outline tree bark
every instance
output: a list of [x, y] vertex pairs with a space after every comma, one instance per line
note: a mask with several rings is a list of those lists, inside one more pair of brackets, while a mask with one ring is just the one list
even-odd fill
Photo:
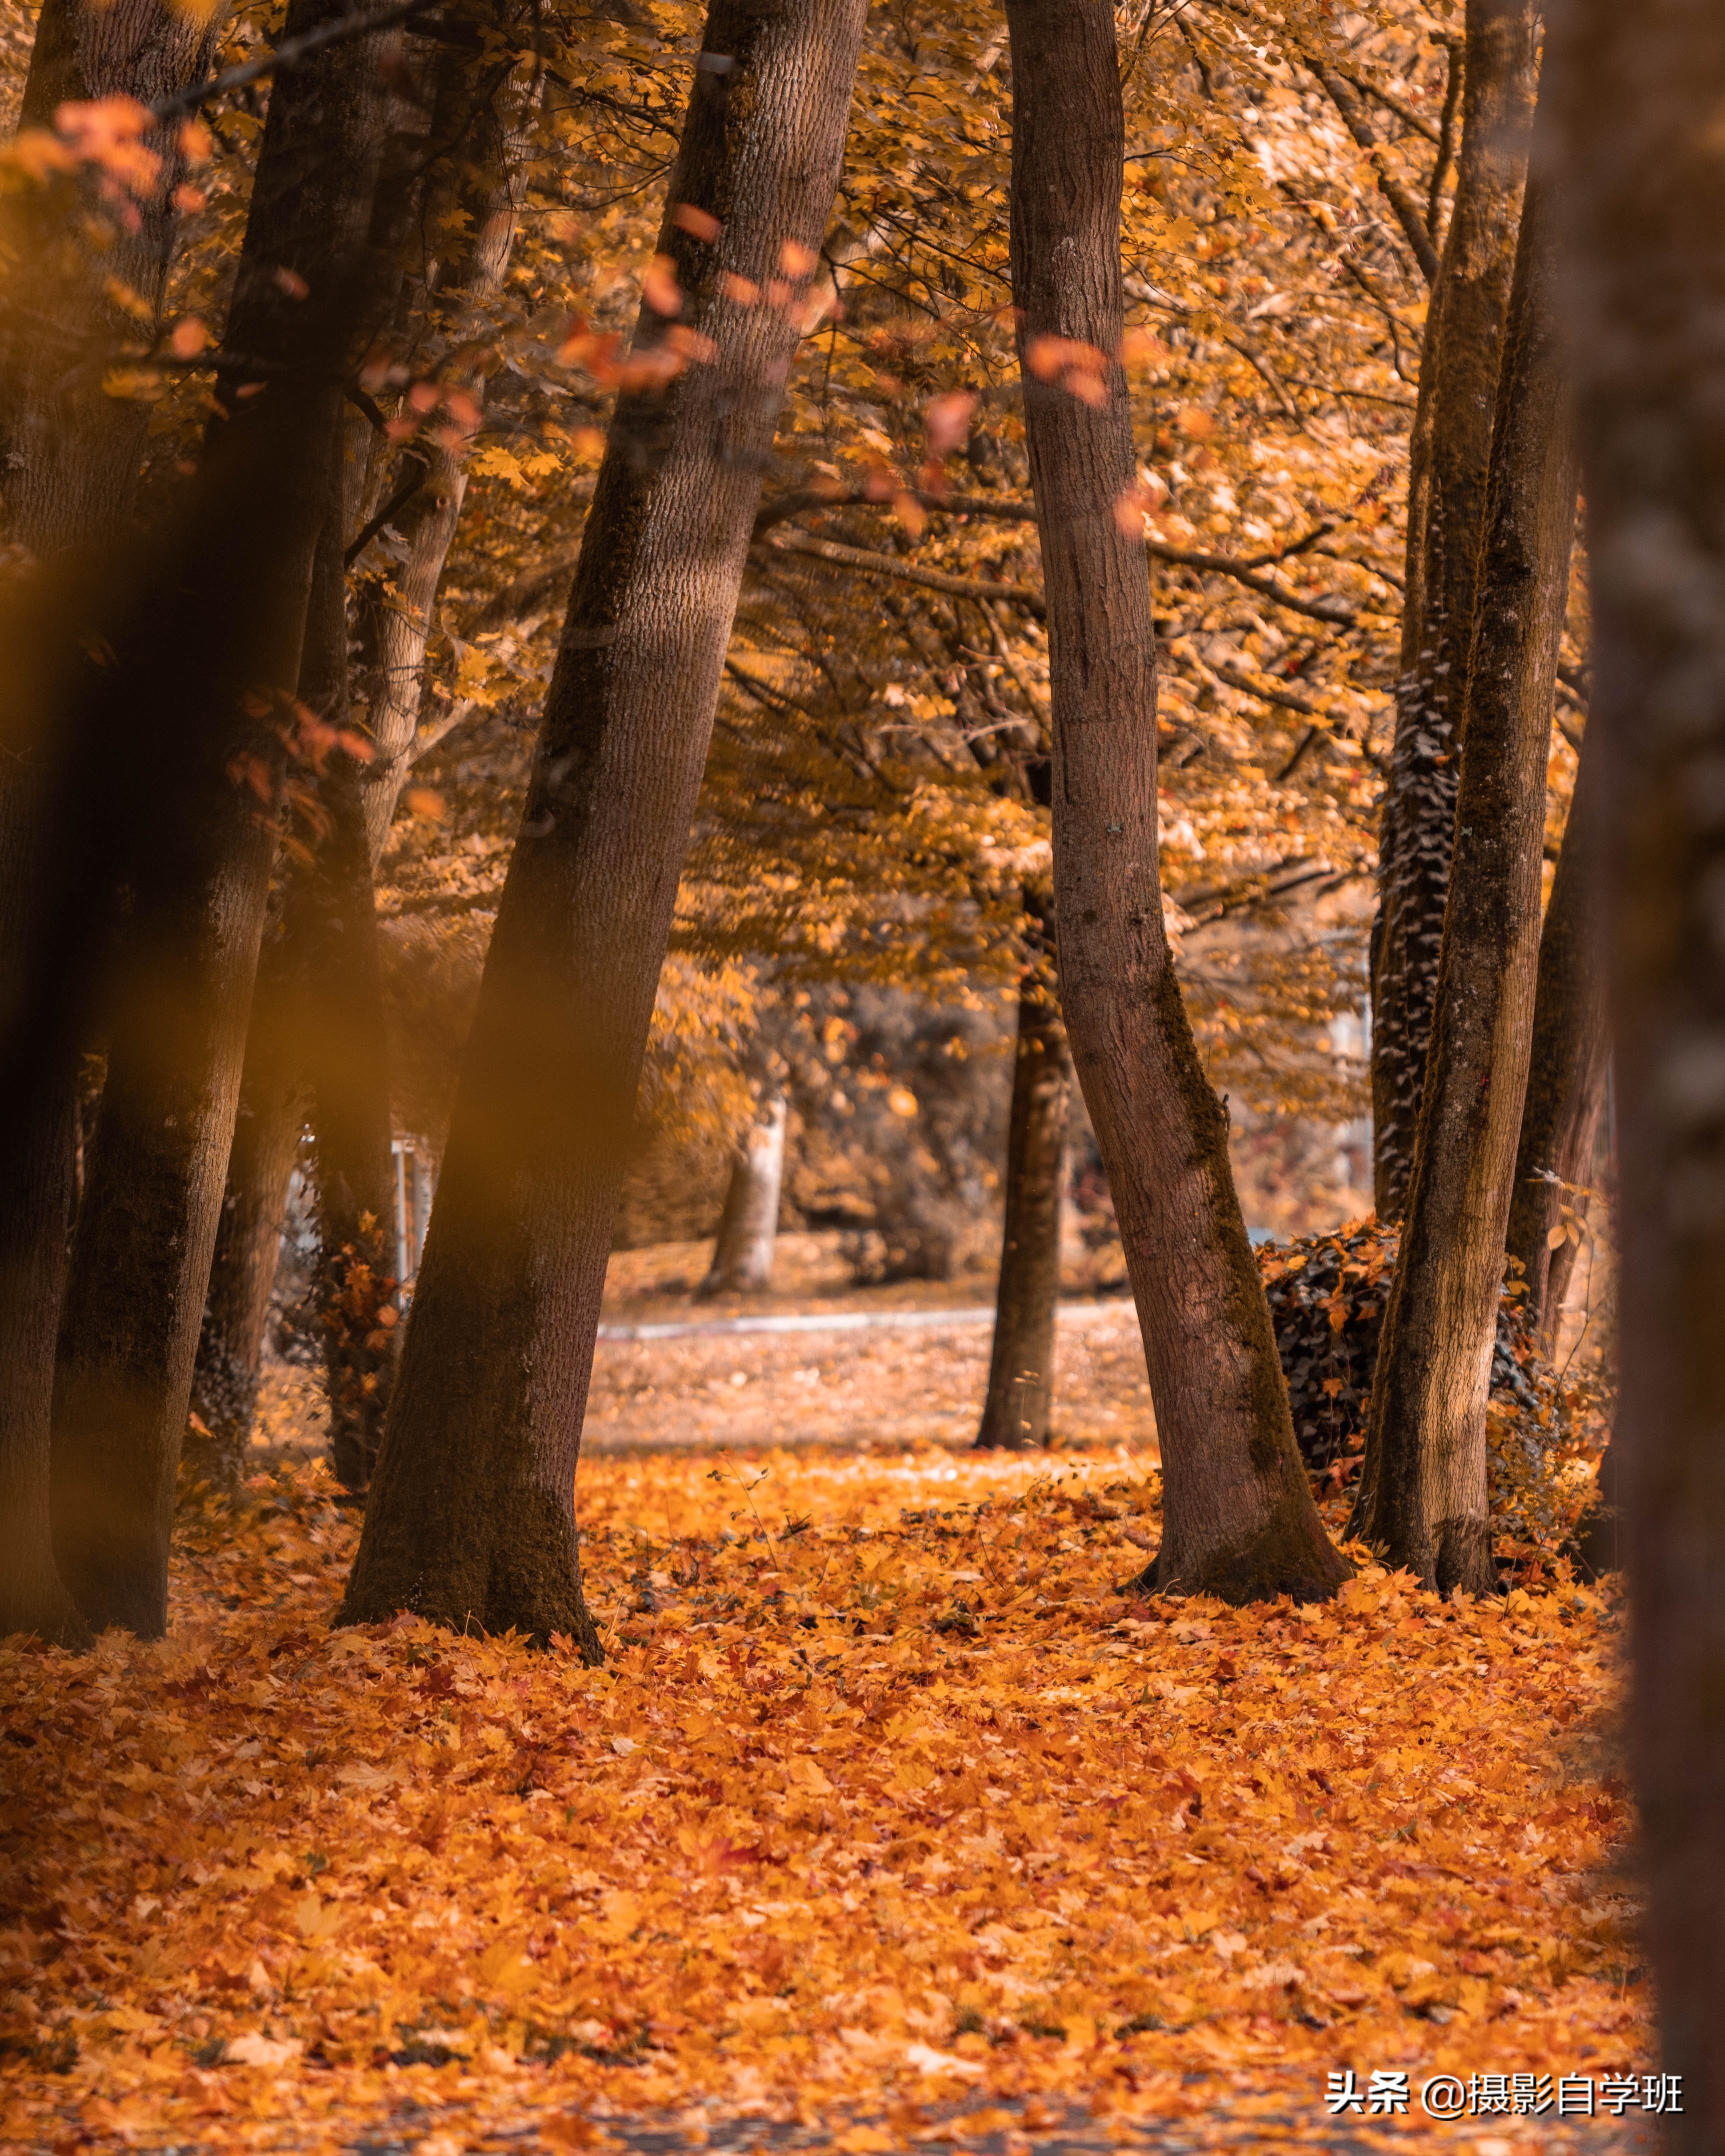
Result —
[[1060, 1276], [1060, 1183], [1070, 1106], [1071, 1063], [1058, 999], [1054, 960], [1053, 911], [1049, 895], [1026, 889], [1024, 906], [1029, 924], [1020, 991], [1005, 1174], [1005, 1214], [989, 1375], [976, 1448], [1024, 1449], [1047, 1445], [1050, 1435]]
[[[11, 539], [42, 557], [127, 529], [151, 408], [144, 401], [107, 395], [102, 378], [121, 353], [153, 342], [178, 219], [172, 196], [184, 172], [171, 127], [142, 138], [162, 163], [154, 183], [131, 199], [135, 221], [87, 204], [86, 213], [112, 227], [105, 246], [90, 245], [82, 217], [64, 215], [80, 182], [54, 182], [44, 208], [64, 222], [39, 252], [28, 314], [15, 313], [6, 339], [5, 391], [0, 400], [5, 523]], [[19, 127], [49, 129], [60, 105], [119, 97], [151, 105], [203, 79], [210, 71], [226, 9], [182, 10], [163, 0], [45, 0], [38, 20]], [[125, 291], [143, 304], [152, 326], [143, 328], [116, 295]]]
[[[1325, 1537], [1299, 1458], [1265, 1296], [1233, 1185], [1224, 1114], [1202, 1073], [1164, 930], [1158, 871], [1155, 663], [1147, 562], [1141, 536], [1120, 521], [1137, 475], [1120, 350], [1124, 314], [1119, 233], [1125, 135], [1113, 11], [1107, 0], [1007, 0], [1014, 85], [1011, 256], [1029, 460], [1043, 557], [1050, 645], [1054, 865], [1061, 1000], [1073, 1056], [1116, 1203], [1142, 1333], [1164, 1466], [1163, 1540], [1153, 1583], [1165, 1591], [1208, 1592], [1236, 1603], [1287, 1593], [1306, 1600], [1328, 1595], [1348, 1569]], [[1076, 346], [1079, 395], [1065, 380]]]
[[[1602, 925], [1598, 908], [1601, 752], [1589, 727], [1580, 752], [1574, 795], [1541, 937], [1531, 1060], [1507, 1241], [1509, 1256], [1521, 1263], [1529, 1322], [1548, 1342], [1554, 1338], [1563, 1312], [1578, 1245], [1567, 1240], [1554, 1250], [1549, 1243], [1568, 1193], [1590, 1183], [1609, 1050]], [[1571, 1199], [1572, 1209], [1584, 1217], [1587, 1201]]]
[[1373, 1091], [1376, 1204], [1380, 1219], [1395, 1219], [1404, 1209], [1419, 1122], [1454, 837], [1460, 739], [1474, 617], [1475, 583], [1497, 382], [1537, 75], [1538, 33], [1532, 0], [1468, 0], [1462, 130], [1453, 212], [1430, 311], [1413, 439], [1401, 679], [1379, 838], [1379, 916], [1373, 932]]
[[1725, 866], [1725, 410], [1718, 390], [1725, 372], [1725, 176], [1717, 120], [1725, 105], [1725, 15], [1707, 0], [1671, 0], [1626, 11], [1609, 0], [1564, 0], [1550, 31], [1574, 260], [1568, 295], [1579, 383], [1597, 652], [1592, 727], [1601, 733], [1620, 1202], [1620, 1381], [1615, 1441], [1625, 1514], [1635, 1666], [1629, 1735], [1640, 1818], [1640, 1856], [1665, 2070], [1682, 2076], [1682, 2112], [1663, 2123], [1673, 2156], [1715, 2156], [1725, 2145], [1725, 2050], [1717, 2038], [1725, 1979], [1725, 1436], [1720, 1389], [1725, 1307], [1725, 951], [1720, 896]]
[[[425, 660], [443, 572], [459, 520], [466, 483], [466, 464], [433, 439], [413, 444], [384, 485], [384, 501], [393, 498], [416, 469], [422, 474], [417, 489], [388, 521], [406, 542], [407, 557], [390, 582], [368, 577], [361, 587], [357, 604], [358, 685], [366, 700], [375, 754], [364, 776], [362, 795], [372, 863], [379, 860], [413, 763], [422, 707]], [[459, 346], [474, 337], [507, 276], [525, 190], [524, 146], [516, 135], [521, 93], [518, 86], [483, 82], [465, 57], [442, 64], [430, 139], [450, 167], [443, 215], [426, 220], [436, 226], [458, 226], [465, 240], [450, 256], [432, 264], [426, 281], [431, 305], [453, 310], [449, 332]], [[484, 367], [470, 361], [454, 368], [448, 382], [483, 404]]]
[[[633, 354], [639, 383], [621, 394], [589, 514], [516, 847], [499, 909], [386, 1436], [343, 1614], [350, 1622], [386, 1619], [404, 1606], [449, 1625], [572, 1635], [594, 1661], [599, 1645], [582, 1595], [572, 1496], [600, 1302], [646, 1037], [762, 480], [798, 332], [789, 312], [804, 303], [837, 183], [865, 0], [715, 0], [659, 242], [684, 296], [675, 321], [644, 306]], [[737, 280], [791, 285], [789, 307], [747, 304]], [[652, 377], [691, 355], [661, 386]]]
[[[323, 1339], [332, 1471], [350, 1491], [367, 1488], [381, 1439], [394, 1364], [392, 1332], [396, 1322], [391, 1100], [372, 860], [367, 827], [363, 765], [339, 747], [326, 759], [317, 784], [325, 827], [308, 860], [296, 862], [290, 880], [284, 930], [298, 973], [300, 1051], [308, 1081], [315, 1146], [319, 1252], [316, 1296]], [[349, 701], [348, 634], [339, 420], [331, 443], [328, 514], [315, 559], [300, 682], [300, 701], [336, 728], [347, 728]]]
[[769, 1287], [778, 1227], [785, 1152], [788, 1101], [783, 1089], [774, 1087], [762, 1097], [757, 1116], [739, 1144], [727, 1188], [711, 1270], [701, 1286], [701, 1295], [766, 1293]]
[[1405, 1222], [1373, 1383], [1358, 1515], [1364, 1537], [1430, 1587], [1490, 1594], [1497, 1586], [1488, 1517], [1486, 1414], [1514, 1170], [1531, 1048], [1540, 930], [1541, 865], [1551, 720], [1574, 524], [1578, 474], [1567, 371], [1556, 328], [1549, 205], [1536, 180], [1522, 218], [1494, 429], [1458, 795], [1456, 874], [1450, 883], [1431, 1045]]
[[[232, 361], [187, 510], [119, 626], [91, 722], [125, 849], [120, 870], [131, 896], [111, 1003], [108, 1081], [87, 1168], [63, 1312], [55, 1394], [52, 1497], [55, 1549], [63, 1577], [88, 1618], [154, 1636], [163, 1631], [175, 1481], [232, 1132], [275, 835], [272, 803], [287, 705], [295, 683], [375, 177], [383, 39], [377, 33], [333, 46], [274, 85], [224, 346]], [[302, 0], [287, 18], [290, 35], [314, 26], [341, 0]]]

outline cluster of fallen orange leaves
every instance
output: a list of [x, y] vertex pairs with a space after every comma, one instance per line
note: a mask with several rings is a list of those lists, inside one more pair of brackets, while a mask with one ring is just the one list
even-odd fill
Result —
[[3, 2128], [21, 2146], [339, 2148], [365, 2132], [439, 2156], [495, 2143], [586, 2146], [639, 2108], [673, 2112], [695, 2140], [719, 2113], [827, 2115], [848, 2152], [1036, 2126], [1075, 2101], [1123, 2130], [1134, 2118], [1254, 2105], [1321, 2133], [1327, 2069], [1518, 2070], [1595, 2074], [1635, 2065], [1645, 2046], [1618, 1851], [1625, 1802], [1605, 1769], [1616, 1688], [1617, 1620], [1606, 1601], [1574, 1586], [1497, 1604], [1445, 1604], [1368, 1569], [1323, 1609], [1151, 1603], [1117, 1592], [1154, 1537], [1154, 1483], [1122, 1452], [1051, 1460], [947, 1455], [634, 1458], [588, 1464], [580, 1482], [589, 1591], [611, 1657], [605, 1669], [403, 1620], [372, 1631], [327, 1628], [356, 1532], [319, 1467], [257, 1477], [246, 1514], [206, 1513], [182, 1534], [171, 1636], [152, 1645], [110, 1635], [87, 1656], [1, 1645], [7, 1871], [0, 1895]]

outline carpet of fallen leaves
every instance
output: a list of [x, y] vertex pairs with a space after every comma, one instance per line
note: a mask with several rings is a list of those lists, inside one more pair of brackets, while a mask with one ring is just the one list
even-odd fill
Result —
[[[166, 1641], [108, 1636], [87, 1656], [0, 1645], [5, 1872], [0, 1877], [0, 2134], [18, 2148], [552, 2148], [600, 2144], [649, 2112], [697, 2144], [718, 2119], [825, 2120], [837, 2148], [860, 2153], [931, 2139], [1013, 2149], [1077, 2103], [1118, 2146], [1152, 2123], [1271, 2116], [1317, 2146], [1343, 2146], [1321, 2102], [1326, 2070], [1591, 2074], [1645, 2066], [1645, 2015], [1623, 1861], [1627, 1801], [1613, 1773], [1620, 1624], [1609, 1599], [1568, 1587], [1494, 1604], [1443, 1603], [1368, 1569], [1324, 1609], [1153, 1604], [1116, 1591], [1156, 1537], [1155, 1481], [1125, 1450], [1031, 1460], [925, 1453], [663, 1455], [592, 1461], [579, 1483], [590, 1594], [611, 1658], [604, 1669], [403, 1620], [372, 1631], [328, 1629], [357, 1529], [321, 1468], [286, 1460], [254, 1480], [243, 1514], [205, 1510], [183, 1522]], [[1414, 2118], [1395, 2134], [1502, 2156], [1550, 2120], [1475, 2122], [1461, 2139]]]

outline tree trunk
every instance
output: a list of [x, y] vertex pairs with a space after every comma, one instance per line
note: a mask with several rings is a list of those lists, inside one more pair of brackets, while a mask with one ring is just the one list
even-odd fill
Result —
[[1579, 383], [1596, 637], [1593, 728], [1602, 735], [1603, 850], [1613, 902], [1611, 973], [1620, 1200], [1620, 1383], [1615, 1442], [1626, 1517], [1634, 1666], [1630, 1734], [1664, 2069], [1682, 2077], [1682, 2111], [1662, 2122], [1672, 2156], [1716, 2156], [1725, 2146], [1725, 2050], [1718, 2038], [1725, 1969], [1725, 1443], [1720, 1404], [1725, 1301], [1725, 942], [1719, 925], [1725, 850], [1725, 543], [1719, 509], [1725, 463], [1725, 173], [1718, 126], [1725, 105], [1725, 14], [1709, 0], [1675, 0], [1628, 10], [1611, 0], [1565, 0], [1551, 32], [1574, 260], [1568, 295]]
[[1123, 317], [1120, 237], [1124, 121], [1110, 0], [1008, 0], [1014, 90], [1011, 257], [1029, 459], [1047, 592], [1053, 751], [1053, 838], [1061, 1001], [1074, 1059], [1117, 1207], [1139, 1316], [1163, 1458], [1165, 1524], [1155, 1584], [1240, 1602], [1288, 1592], [1304, 1600], [1328, 1595], [1348, 1570], [1325, 1537], [1299, 1458], [1266, 1300], [1233, 1184], [1224, 1116], [1199, 1063], [1164, 932], [1158, 870], [1155, 663], [1147, 557], [1139, 535], [1119, 521], [1137, 478], [1127, 394], [1118, 360]]
[[[294, 954], [300, 1010], [300, 1054], [310, 1083], [320, 1249], [316, 1296], [324, 1348], [332, 1471], [350, 1491], [367, 1486], [382, 1433], [394, 1364], [392, 1335], [396, 1320], [392, 1123], [380, 960], [362, 765], [339, 747], [327, 759], [318, 782], [326, 826], [308, 860], [296, 863], [290, 878], [283, 936]], [[339, 423], [331, 437], [328, 516], [315, 561], [300, 678], [300, 701], [335, 727], [346, 728], [348, 716], [348, 633]]]
[[1420, 1116], [1454, 837], [1460, 737], [1474, 617], [1474, 593], [1492, 424], [1537, 72], [1538, 33], [1532, 0], [1468, 0], [1462, 135], [1453, 212], [1429, 316], [1414, 437], [1416, 470], [1410, 495], [1401, 679], [1379, 839], [1379, 916], [1373, 932], [1373, 1091], [1376, 1203], [1380, 1219], [1399, 1218], [1405, 1205]]
[[[145, 401], [107, 395], [102, 380], [121, 355], [155, 341], [119, 296], [129, 293], [154, 321], [158, 317], [178, 218], [171, 198], [184, 172], [171, 126], [144, 136], [162, 164], [153, 184], [131, 199], [131, 219], [90, 203], [79, 217], [69, 198], [81, 182], [54, 183], [42, 208], [63, 224], [39, 253], [33, 307], [17, 315], [6, 339], [5, 393], [0, 402], [5, 521], [9, 538], [41, 557], [110, 537], [128, 527], [151, 407]], [[45, 0], [38, 20], [19, 127], [49, 129], [60, 105], [123, 97], [152, 105], [209, 74], [226, 10], [182, 9], [159, 0]], [[85, 217], [112, 227], [99, 248], [85, 238]]]
[[[410, 446], [384, 485], [384, 501], [395, 498], [415, 470], [422, 474], [417, 488], [388, 521], [406, 542], [407, 557], [390, 581], [368, 577], [360, 590], [357, 625], [361, 693], [366, 697], [375, 755], [364, 776], [362, 795], [372, 863], [379, 860], [413, 764], [422, 707], [425, 660], [442, 573], [459, 523], [466, 483], [465, 462], [430, 438]], [[459, 228], [465, 240], [452, 256], [430, 268], [429, 298], [456, 309], [449, 331], [458, 345], [473, 340], [506, 278], [525, 190], [525, 146], [515, 134], [521, 93], [516, 86], [483, 83], [465, 55], [440, 60], [438, 99], [431, 132], [434, 155], [441, 146], [453, 172], [442, 214], [427, 218], [437, 228]], [[483, 369], [469, 363], [447, 378], [481, 405], [485, 390]]]
[[307, 1106], [296, 1059], [287, 1058], [265, 1014], [280, 997], [272, 948], [266, 947], [260, 962], [223, 1204], [196, 1359], [190, 1402], [194, 1421], [186, 1440], [188, 1467], [195, 1477], [230, 1489], [237, 1484], [253, 1430], [269, 1309], [279, 1260], [287, 1196]]
[[[213, 424], [188, 510], [119, 626], [91, 722], [126, 850], [119, 869], [132, 897], [113, 995], [107, 1085], [87, 1171], [65, 1295], [54, 1402], [54, 1538], [62, 1574], [87, 1617], [153, 1636], [163, 1631], [175, 1481], [231, 1137], [275, 836], [274, 794], [286, 705], [297, 675], [314, 548], [324, 519], [330, 444], [337, 421], [375, 172], [382, 40], [377, 33], [333, 45], [274, 85], [225, 344], [235, 364], [220, 377], [225, 414]], [[301, 0], [287, 18], [290, 37], [339, 11], [342, 0]]]
[[1450, 885], [1430, 1060], [1407, 1214], [1373, 1383], [1358, 1516], [1366, 1538], [1430, 1587], [1490, 1594], [1497, 1586], [1488, 1517], [1486, 1414], [1514, 1170], [1531, 1047], [1540, 929], [1540, 877], [1551, 718], [1574, 525], [1577, 475], [1566, 369], [1556, 333], [1549, 203], [1535, 182], [1522, 219], [1494, 430], [1459, 786], [1455, 875]]
[[1578, 1245], [1567, 1239], [1554, 1250], [1549, 1243], [1566, 1199], [1580, 1218], [1587, 1207], [1572, 1194], [1591, 1181], [1609, 1050], [1601, 928], [1598, 911], [1600, 752], [1590, 730], [1583, 741], [1572, 803], [1541, 937], [1531, 1060], [1507, 1235], [1507, 1253], [1522, 1265], [1529, 1322], [1549, 1342], [1556, 1337]]
[[765, 1293], [769, 1288], [778, 1227], [784, 1162], [788, 1104], [784, 1091], [775, 1087], [763, 1096], [757, 1118], [740, 1142], [727, 1188], [711, 1269], [699, 1291], [704, 1296], [721, 1293]]
[[1005, 1217], [988, 1389], [976, 1446], [979, 1449], [1041, 1447], [1050, 1440], [1060, 1277], [1060, 1179], [1069, 1114], [1071, 1065], [1055, 980], [1052, 906], [1047, 895], [1026, 889], [1024, 903], [1030, 923], [1020, 989], [1005, 1176]]
[[[500, 905], [383, 1448], [343, 1612], [350, 1622], [387, 1619], [403, 1606], [449, 1625], [572, 1635], [592, 1660], [600, 1650], [581, 1591], [572, 1495], [604, 1276], [651, 1012], [760, 489], [797, 332], [788, 312], [804, 303], [837, 182], [866, 0], [715, 0], [659, 241], [685, 297], [675, 322], [644, 307], [634, 348], [638, 384], [621, 394], [590, 511], [519, 837]], [[789, 307], [749, 305], [737, 280], [789, 284]]]

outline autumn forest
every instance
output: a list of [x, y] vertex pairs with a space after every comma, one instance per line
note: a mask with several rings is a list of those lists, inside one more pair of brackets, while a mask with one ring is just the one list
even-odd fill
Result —
[[0, 2149], [678, 2153], [1468, 2149], [1725, 2153], [1725, 18], [1681, 0], [7, 0], [0, 32]]

